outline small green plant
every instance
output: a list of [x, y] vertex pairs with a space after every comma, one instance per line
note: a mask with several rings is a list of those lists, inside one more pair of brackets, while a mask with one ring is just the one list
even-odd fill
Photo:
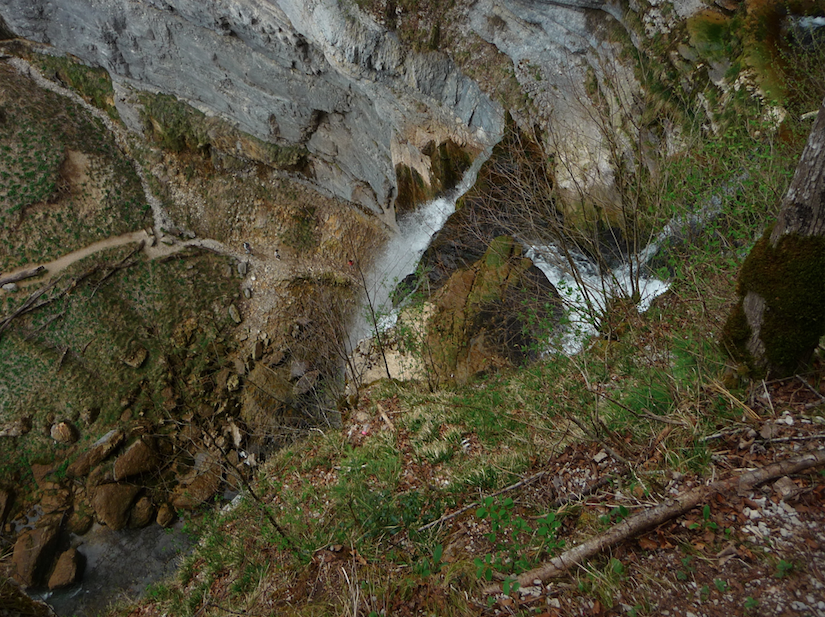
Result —
[[441, 560], [443, 555], [443, 545], [438, 543], [432, 552], [431, 559], [424, 559], [415, 566], [415, 570], [417, 574], [423, 577], [427, 577], [435, 573], [439, 573], [443, 564]]
[[746, 612], [752, 611], [759, 607], [759, 603], [756, 599], [749, 595], [745, 600], [743, 607]]
[[721, 579], [715, 578], [713, 581], [715, 588], [721, 593], [725, 593], [728, 589], [729, 586], [727, 582]]
[[478, 577], [488, 581], [492, 580], [494, 572], [502, 572], [510, 575], [504, 582], [503, 588], [506, 594], [518, 589], [518, 582], [514, 577], [533, 566], [534, 560], [530, 558], [541, 552], [553, 552], [565, 543], [556, 537], [561, 524], [554, 512], [538, 518], [535, 529], [521, 516], [513, 516], [514, 500], [508, 497], [497, 502], [494, 497], [487, 497], [476, 512], [476, 516], [481, 519], [490, 518], [490, 531], [486, 536], [493, 546], [492, 551], [484, 556], [475, 558], [474, 563]]
[[612, 523], [616, 523], [620, 522], [629, 516], [629, 509], [622, 505], [615, 507], [607, 514], [601, 515], [598, 520], [604, 525], [609, 525]]
[[681, 562], [684, 569], [677, 571], [676, 576], [679, 581], [687, 581], [690, 574], [695, 573], [696, 569], [692, 562], [693, 557], [688, 556], [681, 558]]
[[784, 578], [789, 576], [793, 572], [795, 568], [795, 563], [784, 560], [780, 560], [777, 565], [777, 570], [776, 574], [777, 578]]

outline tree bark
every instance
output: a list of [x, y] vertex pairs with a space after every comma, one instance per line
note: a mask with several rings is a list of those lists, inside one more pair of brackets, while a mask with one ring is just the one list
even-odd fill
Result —
[[738, 284], [739, 301], [728, 318], [722, 338], [733, 355], [747, 362], [755, 371], [782, 376], [795, 373], [807, 363], [825, 331], [825, 99], [822, 104], [789, 188], [782, 201], [780, 214], [774, 226], [768, 229], [749, 254], [741, 269]]

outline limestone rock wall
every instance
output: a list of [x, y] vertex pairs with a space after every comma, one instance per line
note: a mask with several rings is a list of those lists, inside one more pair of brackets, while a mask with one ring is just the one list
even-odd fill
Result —
[[396, 193], [394, 157], [403, 152], [405, 164], [426, 175], [428, 158], [420, 152], [431, 142], [440, 143], [448, 139], [475, 151], [494, 141], [502, 130], [503, 112], [442, 53], [416, 54], [403, 52], [397, 38], [377, 26], [352, 3], [335, 0], [103, 0], [3, 0], [0, 15], [17, 35], [49, 45], [107, 69], [119, 85], [174, 94], [204, 111], [228, 118], [243, 130], [274, 143], [305, 144], [312, 157], [311, 173], [318, 184], [336, 194], [381, 212], [390, 210]]

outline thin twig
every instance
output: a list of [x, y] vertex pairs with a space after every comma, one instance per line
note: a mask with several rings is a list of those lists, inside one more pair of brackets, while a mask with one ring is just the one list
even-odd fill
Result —
[[799, 375], [794, 376], [807, 388], [824, 402], [825, 402], [825, 397], [816, 390], [804, 379]]

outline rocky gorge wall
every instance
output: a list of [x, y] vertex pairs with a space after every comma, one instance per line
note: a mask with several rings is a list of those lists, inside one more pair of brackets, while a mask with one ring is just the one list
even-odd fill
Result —
[[0, 6], [0, 13], [15, 34], [53, 47], [109, 70], [124, 99], [124, 87], [170, 93], [206, 112], [227, 117], [241, 129], [275, 144], [304, 144], [311, 155], [311, 177], [330, 192], [381, 213], [391, 209], [396, 192], [395, 165], [405, 164], [430, 181], [429, 158], [420, 151], [430, 144], [450, 140], [473, 152], [496, 140], [501, 131], [503, 111], [443, 54], [405, 54], [397, 38], [381, 29], [355, 7], [333, 0], [288, 1], [236, 0], [206, 3], [193, 0], [157, 0], [118, 2], [91, 0], [6, 0]]

